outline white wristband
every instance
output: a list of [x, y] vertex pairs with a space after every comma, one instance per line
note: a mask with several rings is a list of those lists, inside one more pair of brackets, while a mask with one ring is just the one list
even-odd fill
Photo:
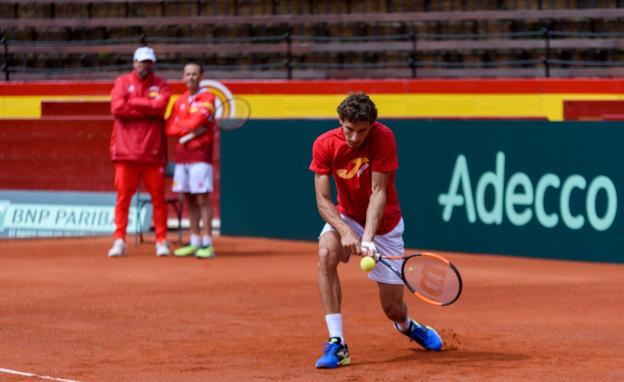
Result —
[[377, 253], [377, 250], [375, 245], [374, 242], [370, 241], [362, 241], [360, 246], [362, 250], [365, 250], [370, 252]]

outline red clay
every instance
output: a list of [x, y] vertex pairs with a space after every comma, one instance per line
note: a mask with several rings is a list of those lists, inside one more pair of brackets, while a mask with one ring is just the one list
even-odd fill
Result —
[[[624, 266], [477, 255], [445, 254], [462, 270], [465, 288], [460, 301], [449, 307], [434, 307], [408, 296], [411, 316], [440, 330], [447, 343], [446, 350], [438, 353], [426, 352], [396, 333], [384, 317], [378, 305], [375, 285], [360, 271], [356, 260], [340, 266], [344, 300], [345, 334], [351, 350], [353, 365], [336, 370], [316, 370], [313, 366], [327, 336], [316, 281], [315, 243], [246, 238], [220, 237], [215, 244], [219, 255], [213, 260], [155, 258], [153, 244], [130, 245], [130, 256], [118, 260], [105, 257], [111, 238], [0, 241], [0, 368], [81, 381], [445, 381], [624, 381], [624, 317]], [[0, 372], [1, 381], [34, 381], [41, 380]]]

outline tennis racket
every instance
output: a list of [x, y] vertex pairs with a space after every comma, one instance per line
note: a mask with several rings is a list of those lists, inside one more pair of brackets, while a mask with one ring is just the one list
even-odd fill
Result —
[[[389, 269], [402, 279], [406, 287], [415, 295], [424, 301], [433, 305], [444, 306], [454, 303], [460, 296], [462, 289], [462, 279], [458, 270], [450, 261], [439, 255], [425, 252], [404, 256], [385, 256], [375, 253], [373, 256], [376, 262], [381, 264]], [[388, 260], [402, 260], [401, 272], [391, 266]]]
[[[237, 129], [243, 126], [248, 120], [251, 114], [251, 107], [248, 101], [240, 97], [233, 97], [225, 100], [216, 100], [217, 105], [214, 112], [208, 121], [208, 123], [216, 119], [218, 128], [223, 131], [229, 131]], [[178, 141], [183, 144], [204, 133], [208, 130], [204, 127], [200, 127], [180, 137]]]

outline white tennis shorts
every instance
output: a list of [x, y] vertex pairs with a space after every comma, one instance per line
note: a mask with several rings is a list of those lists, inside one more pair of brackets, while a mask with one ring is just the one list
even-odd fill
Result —
[[[398, 224], [389, 232], [383, 235], [376, 235], [374, 238], [374, 243], [379, 253], [388, 256], [402, 256], [404, 253], [404, 240], [403, 242], [404, 223], [402, 217]], [[386, 267], [382, 265], [377, 265], [368, 275], [369, 279], [382, 283], [389, 284], [403, 285], [404, 283], [399, 277]], [[363, 235], [364, 229], [359, 223], [345, 215], [341, 215], [342, 220], [360, 237]], [[402, 263], [402, 260], [387, 260], [393, 267], [400, 272]], [[331, 231], [335, 231], [332, 226], [326, 223], [321, 232], [319, 237], [325, 233]]]
[[176, 192], [196, 194], [212, 192], [213, 190], [213, 168], [211, 164], [203, 162], [198, 162], [194, 163], [175, 164], [172, 191]]

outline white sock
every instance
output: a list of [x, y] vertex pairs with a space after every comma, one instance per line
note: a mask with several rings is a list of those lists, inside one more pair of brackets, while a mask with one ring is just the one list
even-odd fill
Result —
[[410, 318], [408, 317], [407, 317], [405, 322], [403, 323], [395, 322], [395, 325], [400, 331], [405, 332], [409, 327], [410, 322]]
[[196, 234], [191, 234], [190, 237], [190, 244], [196, 247], [200, 247], [201, 243], [200, 238], [200, 236]]
[[211, 236], [205, 235], [207, 236], [203, 236], [202, 240], [202, 244], [204, 247], [212, 245], [212, 241]]
[[335, 313], [333, 314], [326, 314], [325, 318], [329, 333], [329, 337], [338, 337], [341, 339], [341, 343], [344, 343], [342, 323], [342, 315], [339, 313]]

